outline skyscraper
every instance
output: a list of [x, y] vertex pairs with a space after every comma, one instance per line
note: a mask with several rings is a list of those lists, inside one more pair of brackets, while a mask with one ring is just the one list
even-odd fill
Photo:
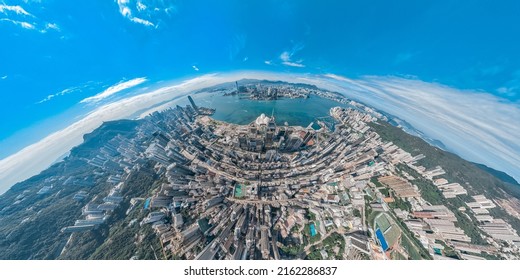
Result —
[[197, 114], [198, 112], [199, 114], [198, 108], [195, 103], [191, 96], [188, 96], [189, 102], [190, 100], [191, 105]]

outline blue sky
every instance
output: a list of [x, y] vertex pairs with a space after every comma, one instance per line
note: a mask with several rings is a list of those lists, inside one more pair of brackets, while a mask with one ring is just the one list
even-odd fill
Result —
[[3, 100], [0, 104], [0, 159], [70, 123], [100, 104], [81, 101], [116, 88], [121, 90], [108, 95], [108, 99], [122, 97], [131, 92], [122, 89], [133, 85], [145, 87], [160, 81], [178, 79], [206, 73], [250, 69], [296, 73], [337, 74], [354, 78], [366, 75], [411, 77], [425, 81], [433, 81], [462, 89], [485, 91], [503, 98], [502, 102], [518, 104], [520, 97], [520, 22], [518, 18], [520, 1], [269, 1], [226, 1], [96, 0], [88, 1], [28, 0], [20, 1], [0, 0], [0, 94]]

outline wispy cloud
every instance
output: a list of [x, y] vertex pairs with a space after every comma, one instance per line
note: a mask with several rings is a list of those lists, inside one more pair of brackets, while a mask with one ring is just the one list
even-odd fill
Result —
[[10, 12], [20, 15], [28, 16], [33, 17], [33, 15], [29, 13], [23, 8], [21, 6], [15, 5], [17, 6], [12, 6], [4, 4], [0, 4], [0, 13], [8, 14]]
[[140, 1], [139, 0], [136, 4], [137, 9], [140, 13], [141, 12], [147, 9], [147, 6]]
[[142, 19], [137, 17], [131, 17], [130, 20], [136, 23], [137, 23], [148, 26], [155, 27], [155, 25], [151, 22], [147, 20]]
[[158, 28], [161, 14], [169, 16], [177, 10], [170, 2], [166, 1], [125, 0], [116, 0], [119, 10], [120, 14], [131, 21], [135, 23], [150, 27]]
[[285, 51], [280, 55], [280, 59], [283, 61], [289, 61], [292, 55], [287, 51]]
[[520, 86], [512, 86], [508, 87], [504, 86], [496, 89], [496, 92], [502, 96], [502, 97], [513, 100], [518, 100], [516, 99], [520, 98]]
[[44, 33], [50, 30], [59, 31], [57, 32], [61, 31], [60, 27], [55, 23], [46, 23], [44, 29], [41, 30], [42, 33]]
[[53, 94], [48, 95], [48, 96], [36, 103], [37, 104], [39, 104], [47, 102], [57, 97], [68, 95], [73, 93], [77, 93], [89, 88], [92, 89], [95, 84], [98, 84], [91, 81], [84, 84], [77, 86], [70, 87]]
[[75, 91], [77, 89], [74, 87], [72, 88], [68, 88], [57, 93], [48, 95], [47, 97], [43, 99], [36, 103], [39, 104], [49, 101], [54, 98], [60, 96], [66, 95]]
[[9, 22], [13, 24], [21, 27], [25, 29], [33, 30], [37, 28], [31, 23], [23, 21], [19, 21], [6, 18], [2, 18], [0, 21]]
[[505, 98], [509, 99], [510, 100], [519, 100], [520, 98], [520, 70], [516, 70], [518, 71], [513, 72], [509, 80], [503, 84], [503, 85], [496, 89], [496, 92]]
[[271, 60], [267, 60], [263, 62], [268, 65], [272, 65], [272, 61]]
[[283, 65], [294, 67], [298, 67], [301, 68], [306, 66], [302, 64], [303, 60], [300, 60], [293, 61], [293, 56], [299, 51], [303, 49], [304, 45], [302, 44], [295, 44], [291, 50], [282, 52], [279, 57], [282, 62]]
[[199, 71], [199, 68], [197, 66], [193, 65], [192, 67], [195, 71]]
[[295, 67], [299, 67], [301, 68], [306, 66], [302, 64], [297, 62], [284, 61], [281, 63], [287, 66]]
[[[134, 16], [130, 7], [130, 1], [128, 0], [117, 0], [117, 3], [119, 7], [120, 14], [127, 18], [133, 22], [147, 26], [155, 27], [155, 25], [151, 22], [147, 20], [137, 17]], [[138, 2], [137, 7], [137, 11], [142, 11], [146, 9], [146, 6], [140, 2]]]
[[102, 92], [90, 97], [84, 99], [79, 102], [81, 103], [92, 103], [100, 101], [122, 91], [136, 86], [147, 81], [147, 79], [143, 77], [141, 78], [137, 78], [127, 81], [123, 81], [111, 86]]
[[4, 76], [2, 76], [1, 79], [4, 80], [8, 78], [8, 76], [6, 75]]
[[0, 21], [9, 22], [17, 26], [30, 30], [36, 30], [42, 33], [47, 33], [49, 30], [60, 31], [59, 26], [55, 23], [50, 23], [42, 20], [30, 13], [26, 11], [23, 7], [19, 6], [12, 6], [4, 4], [0, 4], [0, 12], [6, 16], [0, 19]]

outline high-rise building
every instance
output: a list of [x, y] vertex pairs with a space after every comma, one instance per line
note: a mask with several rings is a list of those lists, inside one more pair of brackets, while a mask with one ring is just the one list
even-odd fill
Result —
[[190, 102], [191, 106], [192, 106], [196, 113], [199, 113], [198, 107], [196, 105], [194, 101], [191, 96], [188, 96], [188, 98]]
[[307, 131], [303, 139], [303, 143], [306, 144], [309, 142], [314, 135], [309, 131]]

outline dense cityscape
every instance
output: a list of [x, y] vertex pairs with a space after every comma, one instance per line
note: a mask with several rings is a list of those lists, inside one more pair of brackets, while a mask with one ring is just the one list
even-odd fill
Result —
[[[86, 159], [90, 175], [83, 177], [50, 176], [34, 195], [41, 197], [55, 194], [59, 185], [82, 188], [71, 196], [82, 209], [75, 222], [62, 228], [61, 233], [70, 237], [61, 250], [60, 256], [74, 250], [74, 236], [96, 231], [103, 226], [112, 227], [114, 213], [123, 211], [123, 217], [139, 212], [142, 216], [130, 220], [124, 227], [148, 228], [160, 247], [154, 249], [154, 258], [199, 260], [226, 259], [233, 260], [262, 259], [517, 259], [520, 255], [520, 238], [512, 225], [499, 214], [505, 212], [510, 221], [519, 217], [517, 200], [492, 199], [477, 191], [470, 185], [448, 180], [442, 165], [426, 167], [420, 164], [428, 157], [417, 151], [414, 155], [378, 135], [377, 127], [388, 120], [386, 116], [370, 108], [328, 91], [282, 83], [251, 83], [239, 87], [238, 83], [222, 91], [225, 95], [236, 94], [256, 100], [271, 100], [275, 98], [307, 98], [314, 95], [338, 101], [345, 106], [331, 108], [329, 118], [320, 118], [306, 127], [276, 123], [276, 116], [263, 114], [247, 125], [238, 125], [212, 119], [213, 109], [197, 106], [193, 97], [189, 96], [190, 105], [153, 113], [138, 123], [131, 137], [116, 134]], [[127, 196], [131, 174], [145, 170], [147, 165], [155, 181], [147, 196]], [[10, 205], [0, 210], [4, 214], [32, 193], [26, 189]], [[101, 193], [91, 193], [88, 189], [100, 184], [101, 179], [107, 188]], [[144, 236], [135, 236], [130, 242], [140, 243]], [[492, 212], [499, 207], [504, 212]], [[133, 259], [142, 258], [134, 254]]]

